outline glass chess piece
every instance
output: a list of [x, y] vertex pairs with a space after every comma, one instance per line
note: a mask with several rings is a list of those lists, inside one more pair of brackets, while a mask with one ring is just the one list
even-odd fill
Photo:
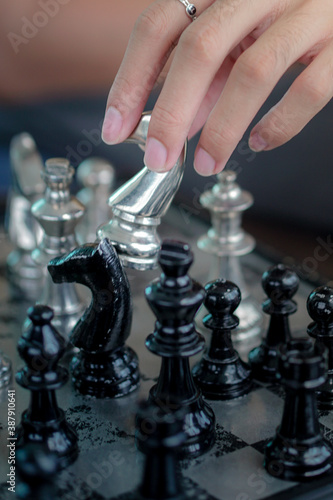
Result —
[[[240, 288], [242, 297], [241, 303], [237, 309], [237, 315], [240, 321], [238, 326], [232, 334], [234, 341], [243, 341], [248, 340], [260, 334], [262, 329], [263, 318], [260, 306], [251, 294], [245, 279], [240, 258], [252, 252], [255, 246], [255, 239], [241, 228], [242, 213], [252, 205], [253, 199], [251, 194], [241, 189], [236, 182], [236, 172], [226, 170], [217, 175], [218, 182], [212, 188], [201, 195], [200, 202], [210, 212], [212, 225], [207, 234], [199, 238], [197, 245], [199, 249], [208, 254], [211, 261], [211, 265], [207, 282], [220, 278], [233, 282]], [[202, 324], [203, 317], [208, 313], [202, 306], [196, 318], [199, 330], [204, 328]]]

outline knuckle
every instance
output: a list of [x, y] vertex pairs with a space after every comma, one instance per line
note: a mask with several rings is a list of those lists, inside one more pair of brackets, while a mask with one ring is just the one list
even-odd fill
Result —
[[113, 92], [115, 95], [113, 98], [113, 104], [122, 114], [126, 114], [134, 107], [136, 103], [133, 103], [134, 96], [135, 92], [135, 84], [123, 76], [119, 74], [116, 79], [113, 86]]
[[173, 132], [179, 128], [182, 123], [182, 116], [177, 111], [170, 108], [170, 106], [165, 106], [160, 104], [157, 106], [155, 106], [152, 119], [153, 119], [153, 125], [157, 123], [162, 134], [167, 130], [173, 130]]
[[270, 144], [277, 141], [284, 142], [293, 137], [294, 133], [294, 122], [290, 121], [281, 122], [280, 117], [272, 116], [270, 122], [264, 127], [260, 133], [263, 138]]
[[208, 150], [214, 151], [216, 159], [218, 159], [222, 152], [224, 153], [226, 149], [233, 149], [234, 145], [237, 141], [236, 135], [231, 127], [225, 126], [222, 128], [216, 125], [207, 123], [205, 129], [205, 143], [208, 144]]
[[246, 87], [253, 87], [265, 82], [269, 82], [276, 70], [277, 63], [276, 58], [276, 52], [266, 49], [265, 52], [259, 52], [248, 49], [248, 51], [244, 52], [238, 59], [236, 63], [236, 67], [240, 75], [240, 80]]
[[136, 22], [134, 28], [134, 32], [137, 37], [144, 39], [159, 39], [162, 35], [163, 37], [167, 31], [168, 33], [169, 23], [167, 15], [162, 6], [160, 6], [158, 10], [152, 5], [143, 11]]
[[326, 101], [331, 97], [332, 93], [332, 82], [325, 78], [318, 78], [315, 80], [311, 77], [303, 77], [301, 84], [303, 88], [299, 90], [306, 95], [306, 99], [309, 104], [319, 104]]
[[181, 38], [181, 44], [187, 55], [200, 64], [208, 64], [212, 62], [216, 59], [216, 53], [219, 52], [217, 26], [213, 23], [209, 23], [195, 30], [190, 29], [186, 29]]

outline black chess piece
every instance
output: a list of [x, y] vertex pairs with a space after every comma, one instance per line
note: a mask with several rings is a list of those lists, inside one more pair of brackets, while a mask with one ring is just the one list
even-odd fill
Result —
[[159, 263], [163, 271], [160, 278], [155, 280], [147, 287], [145, 292], [148, 303], [157, 318], [154, 333], [148, 336], [146, 343], [147, 348], [153, 353], [163, 358], [159, 377], [157, 383], [150, 391], [150, 400], [159, 406], [175, 409], [180, 405], [185, 408], [184, 427], [187, 438], [181, 449], [184, 456], [197, 456], [207, 451], [213, 445], [215, 438], [215, 417], [213, 411], [202, 398], [201, 390], [197, 388], [194, 382], [189, 363], [189, 357], [198, 353], [204, 348], [204, 338], [195, 330], [194, 319], [195, 314], [205, 297], [205, 292], [201, 285], [191, 279], [187, 273], [193, 261], [193, 255], [188, 244], [169, 240], [165, 240], [162, 245], [159, 255]]
[[320, 429], [316, 401], [316, 391], [324, 382], [326, 377], [327, 363], [326, 350], [323, 345], [313, 345], [309, 339], [292, 341], [287, 345], [280, 345], [279, 373], [286, 392], [282, 421], [275, 436], [266, 446], [264, 466], [270, 474], [281, 479], [293, 481], [305, 481], [319, 476], [328, 472], [332, 471], [332, 459], [333, 453], [330, 443], [323, 438]]
[[77, 436], [75, 432], [66, 421], [64, 411], [58, 407], [55, 391], [65, 384], [68, 379], [68, 371], [57, 364], [64, 353], [66, 342], [63, 338], [51, 324], [53, 313], [52, 309], [44, 305], [37, 305], [28, 309], [28, 315], [31, 321], [18, 343], [18, 350], [21, 357], [28, 365], [17, 372], [16, 379], [19, 385], [31, 391], [31, 398], [29, 408], [23, 412], [20, 426], [17, 429], [17, 449], [25, 446], [30, 443], [45, 443], [49, 450], [57, 454], [59, 467], [64, 468], [75, 460], [78, 454]]
[[49, 451], [45, 444], [32, 443], [16, 451], [16, 467], [20, 482], [17, 487], [16, 496], [22, 500], [55, 500], [56, 498], [54, 479], [58, 470], [58, 460], [56, 454]]
[[183, 413], [181, 409], [175, 412], [171, 412], [164, 408], [156, 408], [156, 406], [150, 403], [140, 404], [140, 408], [136, 418], [136, 441], [140, 450], [144, 453], [146, 457], [142, 482], [138, 489], [131, 498], [139, 500], [143, 499], [166, 500], [185, 500], [185, 496], [177, 468], [180, 447], [186, 440], [186, 435], [183, 429]]
[[333, 288], [326, 286], [321, 286], [312, 291], [307, 300], [307, 309], [309, 314], [313, 321], [308, 327], [308, 334], [312, 337], [316, 339], [316, 343], [320, 343], [326, 346], [328, 351], [328, 366], [327, 379], [317, 392], [317, 397], [318, 407], [321, 409], [333, 409]]
[[266, 337], [259, 346], [250, 351], [249, 356], [249, 363], [252, 370], [253, 378], [268, 383], [276, 382], [278, 348], [280, 344], [284, 344], [290, 341], [291, 337], [289, 325], [289, 316], [297, 311], [297, 305], [292, 299], [298, 288], [299, 284], [299, 279], [296, 273], [291, 269], [281, 264], [273, 266], [264, 273], [262, 277], [262, 285], [268, 299], [263, 302], [263, 311], [271, 316], [268, 331]]
[[132, 318], [132, 299], [128, 279], [117, 254], [109, 240], [105, 238], [101, 242], [83, 245], [78, 247], [68, 254], [55, 258], [49, 263], [48, 268], [54, 282], [73, 282], [82, 284], [88, 287], [92, 293], [92, 301], [81, 318], [72, 330], [70, 340], [80, 351], [72, 360], [71, 369], [74, 386], [81, 394], [88, 395], [98, 398], [116, 398], [129, 394], [138, 388], [140, 379], [137, 354], [124, 344], [130, 333]]
[[227, 400], [241, 396], [249, 392], [252, 385], [252, 379], [250, 367], [240, 359], [238, 352], [234, 349], [230, 333], [239, 325], [239, 318], [233, 314], [241, 300], [241, 292], [237, 285], [224, 279], [218, 279], [207, 284], [205, 288], [206, 292], [205, 306], [210, 313], [204, 317], [203, 322], [206, 327], [212, 330], [212, 336], [210, 346], [206, 349], [201, 360], [194, 368], [192, 372], [196, 384], [201, 388], [203, 395], [209, 399]]

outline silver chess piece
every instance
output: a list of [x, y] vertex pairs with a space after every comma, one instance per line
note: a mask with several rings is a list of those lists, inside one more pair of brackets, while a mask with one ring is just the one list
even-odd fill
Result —
[[36, 246], [42, 232], [40, 226], [31, 214], [31, 204], [42, 196], [45, 190], [45, 185], [40, 175], [43, 165], [42, 159], [32, 137], [27, 133], [22, 133], [13, 138], [10, 145], [10, 155], [12, 178], [12, 186], [8, 197], [6, 219], [7, 230], [9, 238], [14, 246], [14, 250], [9, 255], [7, 259], [7, 272], [13, 295], [27, 296], [36, 298], [40, 292], [43, 281], [43, 271], [31, 258], [31, 252]]
[[78, 182], [82, 188], [77, 194], [77, 198], [81, 201], [86, 208], [86, 213], [78, 225], [76, 231], [77, 237], [80, 244], [88, 242], [94, 242], [96, 239], [96, 230], [100, 225], [111, 217], [111, 210], [108, 204], [108, 200], [114, 188], [115, 176], [115, 169], [107, 160], [96, 157], [92, 157], [82, 162], [77, 169], [76, 175]]
[[[241, 226], [242, 213], [253, 204], [253, 197], [249, 192], [242, 190], [236, 182], [236, 172], [226, 170], [217, 175], [218, 182], [214, 185], [212, 189], [203, 193], [200, 198], [201, 205], [208, 209], [211, 215], [212, 226], [207, 233], [198, 240], [198, 248], [210, 255], [211, 263], [208, 282], [222, 277], [237, 284], [241, 291], [242, 300], [236, 311], [240, 321], [238, 328], [233, 333], [234, 340], [245, 340], [260, 334], [263, 320], [260, 306], [250, 294], [244, 278], [242, 267], [239, 257], [249, 254], [255, 247], [255, 239], [245, 232]], [[198, 327], [202, 328], [202, 319], [206, 312], [202, 307], [197, 317]]]
[[81, 202], [70, 194], [70, 186], [74, 173], [74, 169], [66, 159], [60, 158], [53, 158], [46, 161], [44, 170], [42, 172], [42, 177], [46, 185], [45, 197], [34, 203], [31, 210], [33, 215], [40, 224], [44, 231], [42, 239], [38, 246], [32, 253], [33, 260], [45, 270], [45, 282], [38, 303], [46, 304], [54, 310], [53, 324], [68, 342], [70, 332], [82, 315], [86, 305], [85, 300], [80, 297], [74, 283], [67, 283], [55, 284], [47, 271], [47, 265], [50, 260], [62, 254], [66, 254], [78, 246], [75, 234], [75, 226], [82, 219], [85, 209]]
[[[166, 173], [158, 173], [150, 171], [146, 166], [132, 178], [111, 195], [109, 202], [113, 215], [110, 221], [99, 228], [97, 232], [98, 240], [108, 237], [115, 247], [124, 266], [139, 270], [154, 269], [157, 265], [157, 258], [161, 243], [157, 228], [168, 209], [178, 189], [184, 173], [186, 153], [186, 143], [174, 167]], [[129, 138], [125, 142], [138, 144], [140, 148], [144, 150], [151, 114], [144, 112], [137, 127]]]

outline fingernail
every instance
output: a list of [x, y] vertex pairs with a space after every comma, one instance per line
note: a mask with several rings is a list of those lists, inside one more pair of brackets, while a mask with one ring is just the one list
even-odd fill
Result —
[[250, 149], [256, 152], [259, 152], [264, 150], [268, 145], [264, 139], [260, 136], [258, 132], [255, 132], [254, 134], [250, 136], [249, 141], [249, 145]]
[[215, 173], [216, 163], [214, 159], [213, 159], [211, 155], [207, 153], [204, 149], [201, 148], [200, 147], [195, 156], [194, 163], [194, 167], [197, 172], [201, 175], [204, 176], [208, 176], [213, 175], [214, 171]]
[[148, 138], [145, 149], [144, 162], [147, 167], [151, 170], [158, 172], [163, 172], [165, 166], [167, 158], [167, 150], [165, 146], [161, 142], [154, 138]]
[[106, 112], [102, 129], [102, 140], [108, 144], [116, 144], [122, 127], [122, 117], [119, 111], [115, 108], [111, 106], [107, 110]]

